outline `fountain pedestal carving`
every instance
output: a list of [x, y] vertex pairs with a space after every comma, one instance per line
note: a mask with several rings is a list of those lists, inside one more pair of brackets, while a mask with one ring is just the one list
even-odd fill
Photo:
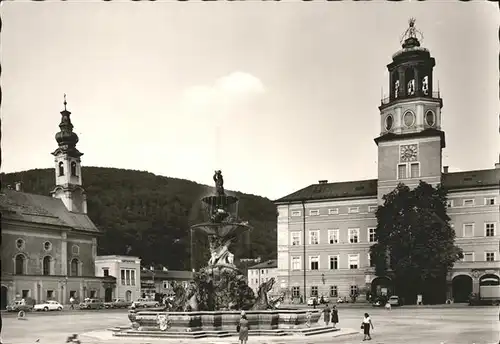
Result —
[[239, 322], [242, 310], [245, 310], [250, 325], [250, 334], [283, 335], [294, 333], [308, 334], [330, 332], [333, 328], [323, 328], [316, 326], [322, 311], [306, 309], [301, 310], [275, 308], [283, 299], [283, 295], [269, 301], [268, 294], [275, 282], [274, 277], [260, 286], [256, 298], [253, 291], [246, 283], [246, 279], [234, 264], [234, 256], [229, 249], [232, 242], [241, 234], [252, 229], [250, 225], [238, 219], [238, 198], [225, 194], [221, 171], [216, 171], [213, 177], [216, 187], [216, 194], [201, 199], [208, 221], [192, 226], [191, 230], [204, 232], [209, 239], [210, 258], [206, 266], [195, 273], [193, 281], [186, 287], [179, 285], [174, 286], [175, 296], [174, 301], [162, 309], [138, 311], [133, 310], [129, 311], [129, 318], [133, 325], [131, 329], [113, 331], [115, 336], [162, 337], [180, 337], [199, 338], [211, 336], [218, 337], [230, 336], [236, 333], [236, 327]]

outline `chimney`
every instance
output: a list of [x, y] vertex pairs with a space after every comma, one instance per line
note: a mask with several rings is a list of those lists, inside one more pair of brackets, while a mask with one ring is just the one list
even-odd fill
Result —
[[15, 190], [19, 192], [22, 192], [22, 182], [15, 182]]
[[449, 166], [443, 166], [443, 173], [446, 174], [448, 173]]
[[328, 182], [328, 180], [319, 180], [319, 184], [327, 184]]

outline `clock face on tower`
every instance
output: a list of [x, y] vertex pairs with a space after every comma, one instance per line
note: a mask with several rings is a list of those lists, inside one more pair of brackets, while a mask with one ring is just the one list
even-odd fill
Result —
[[403, 162], [417, 161], [417, 153], [418, 149], [417, 148], [417, 144], [412, 144], [408, 145], [401, 145], [400, 148], [400, 160]]

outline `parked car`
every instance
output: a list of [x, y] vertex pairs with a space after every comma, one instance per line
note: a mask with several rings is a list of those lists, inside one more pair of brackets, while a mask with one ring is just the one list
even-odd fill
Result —
[[375, 307], [384, 307], [388, 301], [388, 300], [387, 296], [378, 296], [380, 297], [375, 297], [372, 301], [372, 306]]
[[88, 299], [83, 302], [79, 304], [79, 308], [82, 309], [99, 309], [104, 308], [104, 304], [101, 300], [95, 299]]
[[337, 299], [337, 303], [349, 303], [349, 301], [345, 296], [344, 298], [340, 297]]
[[148, 299], [140, 298], [135, 301], [134, 301], [130, 307], [133, 308], [147, 308], [158, 307], [160, 306], [160, 302], [153, 299]]
[[330, 302], [329, 298], [326, 296], [320, 296], [319, 301], [319, 303], [324, 304], [326, 304]]
[[31, 311], [34, 309], [33, 305], [27, 303], [20, 300], [15, 300], [17, 301], [12, 301], [12, 303], [8, 305], [7, 305], [6, 309], [8, 312]]
[[35, 305], [33, 309], [36, 311], [50, 311], [54, 310], [61, 311], [63, 310], [63, 307], [59, 302], [51, 300], [49, 300]]
[[388, 303], [392, 306], [400, 306], [402, 305], [402, 301], [401, 300], [398, 296], [394, 295], [390, 297], [389, 296]]
[[132, 304], [132, 302], [123, 300], [124, 299], [115, 299], [111, 302], [106, 302], [105, 301], [104, 306], [106, 309], [113, 308], [127, 308], [131, 306]]

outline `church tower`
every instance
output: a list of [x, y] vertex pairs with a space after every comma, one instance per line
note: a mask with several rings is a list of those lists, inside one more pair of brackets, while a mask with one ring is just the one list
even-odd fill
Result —
[[67, 104], [66, 99], [66, 95], [64, 95], [64, 109], [61, 113], [61, 122], [59, 125], [60, 131], [54, 136], [59, 146], [52, 154], [55, 158], [55, 177], [56, 185], [54, 189], [51, 193], [53, 197], [61, 199], [69, 211], [79, 213], [87, 213], [86, 194], [82, 187], [81, 164], [80, 158], [83, 154], [75, 147], [79, 140], [77, 134], [73, 132], [73, 126], [70, 119], [70, 113], [66, 108]]
[[421, 180], [434, 185], [441, 183], [442, 150], [445, 146], [445, 136], [441, 128], [441, 111], [443, 104], [439, 92], [434, 92], [433, 81], [433, 70], [435, 62], [428, 49], [421, 47], [422, 34], [415, 27], [415, 21], [412, 17], [409, 22], [409, 27], [405, 32], [401, 40], [402, 48], [392, 56], [392, 62], [387, 65], [389, 73], [389, 96], [381, 101], [380, 109], [380, 136], [375, 139], [378, 149], [378, 189], [379, 201], [385, 193], [392, 191], [400, 182], [414, 188]]

